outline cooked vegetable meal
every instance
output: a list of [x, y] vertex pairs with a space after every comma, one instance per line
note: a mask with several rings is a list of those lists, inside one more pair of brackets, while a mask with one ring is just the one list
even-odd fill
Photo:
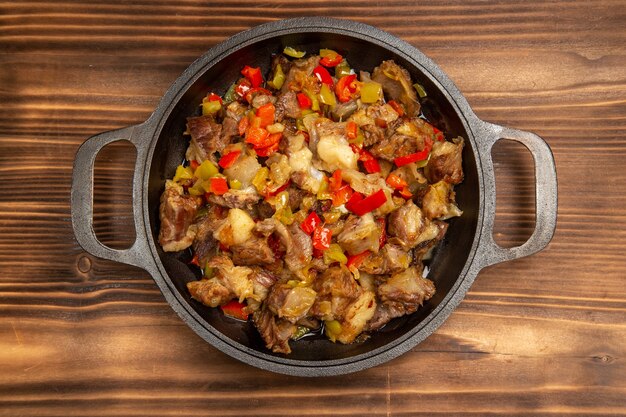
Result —
[[413, 313], [436, 292], [434, 283], [426, 277], [424, 262], [448, 230], [445, 220], [462, 214], [455, 201], [454, 186], [463, 180], [462, 161], [463, 138], [445, 139], [444, 134], [421, 115], [419, 99], [427, 93], [419, 84], [413, 84], [408, 71], [390, 60], [382, 62], [370, 72], [353, 70], [344, 56], [327, 48], [312, 56], [289, 46], [271, 59], [271, 69], [265, 78], [260, 68], [244, 66], [240, 77], [223, 96], [210, 91], [201, 103], [201, 115], [188, 118], [186, 133], [190, 138], [185, 162], [179, 166], [161, 196], [159, 241], [164, 251], [191, 250], [193, 267], [202, 273], [201, 279], [186, 284], [192, 297], [207, 306], [220, 307], [224, 314], [236, 319], [252, 321], [269, 350], [290, 354], [289, 342], [311, 334], [325, 334], [332, 342], [349, 343], [362, 340], [394, 318]]

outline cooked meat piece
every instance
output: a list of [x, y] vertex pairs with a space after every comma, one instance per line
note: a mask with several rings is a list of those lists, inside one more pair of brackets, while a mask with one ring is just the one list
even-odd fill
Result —
[[438, 141], [434, 143], [428, 164], [425, 169], [426, 176], [431, 183], [435, 183], [442, 180], [452, 184], [457, 184], [463, 181], [462, 158], [462, 152], [464, 145], [464, 141], [461, 137], [453, 139], [453, 142], [445, 141]]
[[207, 201], [211, 204], [218, 205], [222, 207], [243, 209], [245, 208], [249, 209], [253, 206], [257, 204], [261, 197], [252, 186], [247, 188], [239, 190], [235, 189], [229, 189], [224, 195], [209, 194], [207, 197]]
[[368, 250], [372, 252], [378, 252], [379, 248], [379, 240], [382, 232], [379, 224], [374, 219], [372, 213], [368, 213], [362, 216], [350, 215], [346, 221], [342, 231], [337, 237], [337, 242], [351, 255], [355, 255]]
[[420, 208], [416, 206], [412, 200], [407, 200], [404, 205], [390, 214], [387, 221], [387, 229], [389, 234], [397, 237], [405, 250], [412, 248], [417, 242], [419, 236], [425, 226], [425, 221], [424, 216]]
[[260, 300], [264, 300], [267, 296], [271, 287], [275, 284], [278, 278], [263, 268], [259, 267], [254, 267], [249, 277], [253, 285], [255, 295], [259, 297]]
[[183, 195], [183, 187], [172, 181], [168, 180], [160, 200], [159, 216], [161, 224], [159, 234], [159, 242], [165, 252], [170, 252], [179, 251], [188, 248], [193, 242], [197, 230], [196, 226], [192, 224], [200, 203], [199, 199], [195, 197]]
[[260, 219], [264, 219], [272, 217], [275, 213], [275, 208], [264, 199], [255, 206], [257, 211], [258, 216]]
[[374, 315], [367, 324], [364, 331], [373, 331], [378, 330], [394, 318], [400, 317], [407, 314], [404, 305], [399, 302], [386, 301], [388, 302], [378, 304]]
[[289, 344], [289, 340], [296, 330], [296, 326], [286, 320], [278, 319], [266, 307], [253, 313], [253, 322], [261, 337], [265, 343], [267, 348], [276, 353], [290, 354], [291, 350]]
[[421, 151], [425, 148], [427, 142], [432, 142], [432, 136], [433, 132], [432, 127], [427, 122], [420, 118], [406, 118], [406, 117], [394, 122], [388, 127], [385, 133], [385, 139], [373, 146], [370, 151], [373, 155], [386, 160], [391, 161], [398, 157], [412, 154]]
[[214, 268], [216, 270], [212, 279], [216, 279], [242, 302], [247, 298], [255, 298], [253, 284], [249, 276], [253, 273], [252, 268], [240, 266], [235, 266], [230, 257], [224, 254], [220, 254], [212, 258], [207, 262], [207, 266]]
[[248, 110], [248, 107], [237, 101], [233, 101], [227, 105], [226, 109], [226, 113], [225, 117], [234, 119], [238, 123]]
[[431, 298], [435, 293], [435, 287], [433, 282], [428, 279], [422, 277], [422, 270], [415, 267], [410, 267], [404, 271], [394, 274], [384, 283], [378, 287], [377, 293], [383, 303], [390, 302], [399, 302], [404, 306], [406, 315], [415, 312], [420, 305], [425, 301]]
[[263, 93], [258, 93], [253, 95], [252, 102], [252, 106], [255, 110], [256, 109], [260, 107], [269, 103], [275, 103], [276, 101], [276, 97], [272, 95], [268, 95]]
[[422, 242], [434, 238], [433, 232], [436, 236], [436, 227], [424, 215], [421, 209], [414, 204], [412, 200], [407, 200], [403, 206], [389, 215], [387, 230], [390, 236], [396, 236], [396, 242], [403, 247], [407, 251]]
[[277, 317], [282, 318], [292, 323], [295, 323], [306, 316], [310, 309], [316, 299], [316, 292], [310, 288], [297, 286], [293, 287], [286, 283], [272, 285], [265, 303], [267, 308], [274, 313]]
[[364, 138], [364, 146], [369, 147], [378, 143], [385, 139], [385, 130], [382, 128], [373, 124], [362, 125], [361, 128]]
[[324, 272], [316, 277], [313, 283], [313, 289], [317, 292], [317, 296], [313, 305], [309, 313], [314, 317], [325, 320], [339, 320], [343, 317], [348, 307], [360, 294], [361, 290], [349, 270], [344, 266], [334, 266], [329, 268]]
[[326, 333], [332, 341], [336, 340], [345, 344], [352, 343], [355, 339], [364, 329], [368, 321], [372, 318], [375, 313], [377, 305], [374, 292], [369, 291], [362, 291], [357, 299], [352, 303], [348, 307], [343, 320], [340, 322], [342, 331], [338, 334]]
[[348, 117], [356, 111], [358, 107], [355, 100], [351, 100], [344, 103], [338, 102], [336, 104], [331, 110], [331, 115], [335, 121], [346, 121]]
[[407, 70], [398, 65], [392, 60], [381, 62], [381, 65], [375, 68], [372, 74], [372, 80], [381, 84], [385, 93], [387, 98], [401, 103], [405, 106], [406, 112], [409, 116], [418, 115], [420, 108], [419, 102], [417, 100], [417, 95], [412, 85], [410, 75]]
[[384, 283], [378, 287], [378, 292], [381, 302], [377, 307], [375, 314], [367, 324], [365, 331], [374, 331], [379, 329], [390, 321], [391, 319], [415, 312], [423, 303], [434, 295], [435, 289], [433, 282], [425, 278], [421, 277], [421, 269], [411, 267], [405, 271], [395, 274]]
[[311, 261], [313, 249], [311, 237], [304, 232], [298, 224], [294, 223], [288, 228], [276, 219], [272, 217], [257, 223], [255, 229], [260, 233], [267, 236], [275, 232], [278, 236], [286, 252], [284, 260], [288, 267], [292, 272], [297, 273]]
[[[287, 229], [291, 237], [291, 243], [290, 247], [286, 247], [287, 252], [284, 259], [289, 269], [295, 272], [299, 271], [307, 265], [312, 258], [313, 249], [311, 237], [305, 233], [297, 223], [292, 223]], [[281, 240], [284, 245], [287, 239], [283, 240], [281, 235]]]
[[195, 160], [200, 163], [206, 159], [216, 160], [214, 153], [222, 151], [227, 143], [223, 142], [221, 136], [222, 125], [216, 122], [212, 115], [202, 115], [204, 116], [192, 117], [187, 118], [187, 130], [191, 136], [191, 141], [185, 157], [189, 160]]
[[431, 223], [437, 227], [437, 233], [433, 239], [423, 242], [417, 245], [413, 252], [414, 258], [414, 262], [416, 264], [426, 258], [430, 251], [432, 249], [444, 238], [448, 228], [448, 223], [443, 221], [435, 220]]
[[238, 121], [230, 117], [225, 117], [222, 123], [222, 127], [220, 135], [220, 142], [226, 146], [232, 142], [233, 138], [239, 136], [238, 127]]
[[453, 217], [462, 215], [462, 211], [456, 206], [455, 199], [455, 194], [453, 188], [450, 183], [444, 181], [440, 181], [435, 184], [428, 186], [422, 194], [421, 201], [423, 211], [427, 218], [444, 220]]
[[208, 258], [216, 254], [216, 250], [218, 246], [218, 241], [214, 238], [213, 233], [221, 224], [226, 218], [227, 212], [218, 206], [211, 206], [205, 211], [207, 212], [196, 220], [197, 232], [193, 244], [193, 248], [196, 255], [198, 256], [199, 264], [203, 266]]
[[193, 298], [210, 307], [216, 307], [225, 304], [234, 298], [235, 294], [220, 281], [216, 278], [211, 278], [187, 283], [187, 287], [192, 297]]
[[386, 243], [383, 247], [377, 254], [373, 254], [366, 258], [359, 267], [359, 270], [371, 274], [381, 275], [400, 271], [406, 269], [410, 264], [412, 259], [410, 252], [405, 251], [398, 245], [391, 243]]
[[397, 133], [396, 133], [389, 137], [378, 142], [369, 150], [373, 155], [379, 158], [391, 161], [400, 156], [404, 156], [415, 153], [423, 149], [423, 142], [418, 138]]
[[375, 104], [369, 105], [366, 109], [366, 115], [372, 119], [377, 123], [387, 126], [387, 125], [392, 124], [399, 118], [399, 114], [396, 111], [391, 105], [385, 103], [383, 104]]
[[308, 193], [296, 186], [290, 185], [287, 190], [289, 194], [289, 206], [293, 212], [297, 211], [301, 204], [303, 199]]
[[276, 102], [275, 118], [277, 122], [281, 122], [286, 117], [295, 119], [299, 117], [301, 111], [296, 95], [295, 91], [290, 91], [280, 94]]
[[292, 63], [291, 67], [287, 73], [285, 81], [281, 89], [281, 93], [284, 93], [288, 91], [302, 91], [303, 89], [307, 89], [313, 93], [319, 93], [319, 83], [316, 77], [312, 73], [314, 68], [318, 66], [320, 58], [319, 56], [309, 56], [311, 57], [296, 60], [291, 62]]
[[232, 259], [234, 264], [239, 265], [246, 265], [271, 264], [275, 262], [275, 254], [268, 244], [266, 237], [253, 236], [252, 238], [240, 244], [234, 245], [229, 248], [232, 253]]

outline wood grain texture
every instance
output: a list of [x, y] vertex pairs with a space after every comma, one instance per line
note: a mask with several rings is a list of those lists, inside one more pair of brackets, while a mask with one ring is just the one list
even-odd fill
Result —
[[[626, 1], [450, 1], [283, 1], [279, 2], [168, 0], [96, 2], [67, 0], [0, 2], [0, 240], [0, 416], [153, 416], [157, 415], [266, 416], [304, 415], [399, 416], [459, 415], [580, 416], [626, 415], [626, 169]], [[559, 182], [559, 215], [556, 235], [547, 249], [537, 255], [483, 269], [463, 303], [436, 333], [408, 353], [380, 367], [345, 377], [305, 379], [276, 375], [241, 364], [204, 343], [171, 310], [148, 275], [140, 269], [93, 258], [75, 243], [70, 223], [69, 194], [73, 157], [80, 143], [95, 133], [144, 121], [169, 86], [194, 59], [231, 34], [274, 19], [311, 15], [335, 16], [375, 25], [413, 44], [437, 62], [457, 84], [479, 116], [488, 121], [538, 133], [550, 143], [556, 159]], [[498, 195], [496, 238], [505, 247], [522, 243], [532, 231], [534, 216], [532, 160], [523, 148], [504, 141], [494, 148]], [[94, 229], [106, 244], [124, 248], [134, 239], [129, 186], [133, 164], [125, 145], [114, 145], [98, 156]]]

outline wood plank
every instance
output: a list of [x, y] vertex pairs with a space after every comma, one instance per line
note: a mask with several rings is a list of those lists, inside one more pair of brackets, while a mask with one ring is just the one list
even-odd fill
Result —
[[[85, 416], [146, 415], [279, 416], [295, 415], [412, 416], [432, 415], [593, 416], [626, 415], [626, 261], [623, 255], [626, 245], [626, 31], [626, 3], [622, 0], [579, 1], [409, 1], [369, 2], [364, 0], [255, 2], [248, 0], [209, 3], [192, 0], [111, 0], [106, 2], [25, 0], [0, 4], [0, 185], [0, 318], [0, 416]], [[234, 33], [271, 20], [308, 15], [332, 16], [375, 25], [416, 46], [439, 64], [464, 94], [480, 119], [535, 132], [547, 140], [554, 152], [559, 180], [559, 215], [556, 234], [547, 249], [531, 257], [492, 266], [482, 270], [465, 299], [441, 328], [410, 352], [386, 364], [353, 375], [307, 379], [279, 375], [249, 367], [215, 350], [191, 331], [169, 307], [148, 273], [137, 268], [95, 258], [82, 250], [72, 235], [69, 200], [73, 158], [79, 145], [93, 133], [144, 122], [179, 73], [204, 52]], [[524, 243], [534, 227], [533, 163], [524, 147], [501, 141], [493, 150], [497, 180], [496, 240], [506, 247]], [[122, 248], [134, 240], [130, 183], [134, 163], [128, 147], [118, 143], [104, 150], [97, 161], [94, 230], [106, 244]]]

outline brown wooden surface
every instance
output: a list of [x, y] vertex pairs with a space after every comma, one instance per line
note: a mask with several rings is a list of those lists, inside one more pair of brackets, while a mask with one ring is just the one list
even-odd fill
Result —
[[[622, 1], [419, 1], [285, 1], [281, 2], [168, 0], [50, 1], [0, 2], [0, 344], [0, 415], [90, 416], [223, 415], [235, 416], [336, 415], [366, 416], [435, 415], [626, 415], [626, 56], [626, 2]], [[208, 345], [180, 322], [145, 271], [88, 256], [74, 240], [69, 217], [69, 192], [73, 157], [78, 146], [92, 134], [145, 121], [166, 89], [193, 60], [227, 36], [270, 20], [305, 15], [323, 15], [347, 18], [378, 26], [418, 47], [447, 71], [482, 119], [534, 132], [545, 138], [555, 153], [559, 182], [559, 220], [556, 234], [548, 249], [531, 257], [493, 266], [481, 272], [464, 302], [434, 335], [405, 355], [382, 366], [352, 375], [330, 378], [302, 379], [273, 374], [241, 364]], [[532, 160], [519, 145], [503, 142], [494, 150], [498, 180], [498, 241], [507, 246], [522, 243], [533, 228]], [[126, 145], [114, 145], [98, 157], [95, 229], [104, 242], [122, 247], [133, 239], [129, 181], [133, 164]]]

